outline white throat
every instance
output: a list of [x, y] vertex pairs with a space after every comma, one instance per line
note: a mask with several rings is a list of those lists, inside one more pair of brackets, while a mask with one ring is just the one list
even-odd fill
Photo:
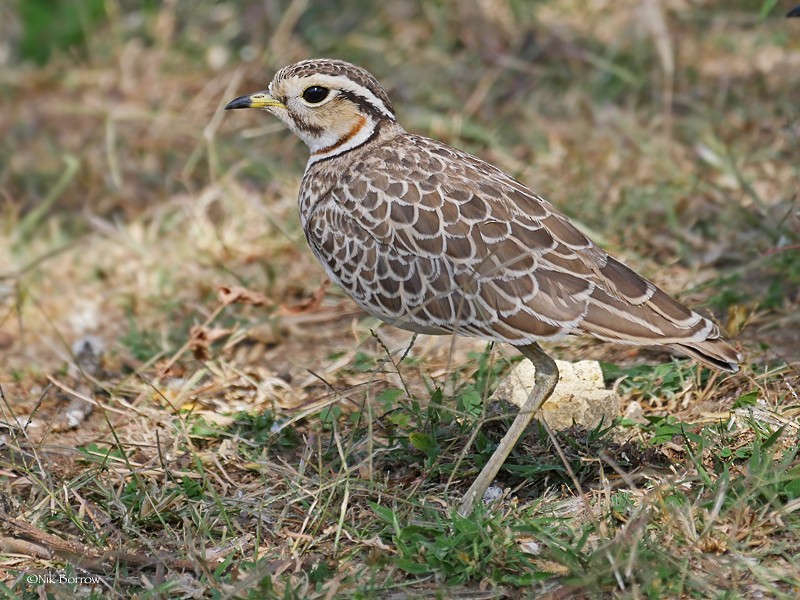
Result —
[[357, 121], [353, 122], [348, 130], [332, 130], [319, 137], [315, 138], [308, 143], [311, 153], [307, 166], [319, 161], [347, 152], [365, 143], [375, 133], [376, 123], [371, 116], [361, 114]]

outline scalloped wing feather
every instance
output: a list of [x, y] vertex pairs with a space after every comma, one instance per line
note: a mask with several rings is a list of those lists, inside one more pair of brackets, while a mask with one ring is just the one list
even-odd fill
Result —
[[369, 150], [309, 167], [301, 189], [301, 213], [309, 244], [328, 272], [365, 310], [394, 325], [425, 333], [459, 333], [522, 345], [581, 332], [603, 340], [635, 345], [668, 345], [724, 370], [734, 371], [742, 357], [722, 339], [715, 324], [679, 303], [593, 243], [551, 205], [505, 173], [475, 157], [427, 138], [403, 133], [381, 143], [370, 144]]

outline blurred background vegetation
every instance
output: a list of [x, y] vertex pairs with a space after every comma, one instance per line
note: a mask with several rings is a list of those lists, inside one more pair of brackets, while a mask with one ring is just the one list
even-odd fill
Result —
[[[211, 407], [206, 415], [270, 408], [223, 438], [252, 435], [273, 466], [300, 437], [288, 426], [275, 442], [274, 420], [302, 413], [325, 395], [355, 397], [387, 383], [369, 327], [335, 288], [318, 295], [325, 276], [307, 249], [296, 215], [296, 193], [307, 155], [303, 145], [265, 113], [226, 114], [220, 109], [233, 97], [265, 88], [277, 68], [317, 55], [345, 59], [367, 68], [384, 84], [405, 127], [475, 153], [522, 180], [589, 231], [597, 241], [683, 300], [713, 314], [747, 354], [744, 372], [719, 384], [716, 378], [635, 371], [627, 385], [645, 385], [653, 411], [695, 411], [664, 392], [664, 378], [683, 392], [694, 384], [705, 411], [727, 411], [736, 397], [795, 407], [800, 346], [800, 19], [783, 18], [793, 4], [779, 0], [416, 0], [315, 2], [311, 0], [3, 0], [0, 4], [0, 386], [14, 411], [44, 419], [63, 413], [63, 398], [52, 392], [52, 377], [74, 377], [75, 343], [92, 337], [102, 340], [103, 368], [92, 379], [110, 403], [130, 402], [112, 426], [96, 415], [75, 432], [47, 431], [39, 441], [95, 456], [97, 440], [156, 462], [163, 459], [152, 436], [189, 435], [193, 443], [178, 446], [195, 458], [195, 446], [217, 453], [219, 440], [206, 430], [183, 430], [185, 405]], [[140, 507], [137, 474], [104, 470], [89, 491], [74, 453], [56, 453], [55, 480], [4, 476], [4, 485], [29, 498], [29, 520], [46, 519], [52, 530], [101, 547], [107, 539], [86, 525], [81, 500], [58, 501], [60, 488], [78, 489], [115, 523], [118, 498]], [[379, 530], [363, 496], [364, 537], [330, 544], [330, 526], [338, 523], [339, 478], [324, 509], [312, 513], [313, 541], [270, 539], [265, 555], [284, 558], [311, 547], [333, 556], [342, 543], [352, 559], [368, 565], [383, 543], [394, 543], [390, 514]], [[186, 502], [156, 525], [150, 512], [113, 539], [163, 543], [180, 554], [186, 542], [175, 523], [197, 519], [195, 468], [179, 486]], [[442, 386], [452, 371], [446, 348], [406, 367], [406, 390], [379, 390], [388, 415], [408, 392]], [[606, 556], [573, 538], [574, 563], [556, 551], [537, 573], [567, 574], [592, 588], [590, 572]], [[577, 339], [554, 347], [568, 359], [589, 357], [624, 366], [652, 359], [647, 353]], [[651, 555], [648, 597], [657, 598], [694, 568], [659, 571], [677, 542], [664, 533], [664, 548]], [[265, 485], [292, 485], [282, 471], [253, 477], [250, 456], [237, 456], [237, 490], [261, 499]], [[681, 547], [712, 574], [691, 590], [738, 589], [730, 572], [711, 562], [712, 546]], [[465, 354], [454, 377], [480, 397], [491, 386], [484, 355]], [[305, 495], [276, 489], [262, 512], [303, 522]], [[275, 306], [219, 306], [218, 287], [239, 285], [263, 293]], [[319, 422], [297, 424], [301, 433], [328, 435], [340, 414], [328, 411]], [[232, 500], [217, 480], [203, 480], [214, 500], [203, 506], [210, 514]], [[800, 538], [790, 531], [758, 556], [764, 566]], [[309, 586], [324, 595], [338, 566], [324, 562]], [[656, 513], [667, 504], [637, 497], [614, 505], [613, 516], [640, 505]], [[432, 472], [428, 462], [399, 486], [388, 480], [381, 493], [393, 494]], [[174, 482], [153, 476], [149, 493], [173, 498]], [[615, 591], [619, 574], [600, 570], [596, 585]], [[364, 422], [351, 418], [342, 428], [356, 439]], [[251, 531], [262, 522], [236, 504]], [[199, 342], [196, 326], [201, 322], [217, 328]], [[404, 572], [412, 574], [420, 556], [405, 557]], [[662, 534], [664, 522], [654, 518], [644, 524]], [[400, 430], [415, 422], [391, 415]], [[431, 569], [449, 582], [447, 567]], [[255, 560], [258, 544], [241, 555]], [[683, 426], [668, 422], [669, 436]], [[700, 491], [686, 506], [704, 501]]]

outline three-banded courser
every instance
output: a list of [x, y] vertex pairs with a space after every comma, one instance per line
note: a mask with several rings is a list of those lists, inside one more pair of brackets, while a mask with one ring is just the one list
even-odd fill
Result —
[[551, 393], [558, 379], [557, 366], [537, 343], [579, 333], [622, 344], [670, 346], [723, 370], [736, 371], [741, 357], [720, 335], [714, 323], [685, 307], [597, 246], [548, 202], [491, 164], [437, 141], [409, 133], [398, 123], [392, 104], [378, 81], [364, 69], [336, 59], [306, 60], [279, 70], [266, 91], [236, 98], [226, 108], [263, 108], [277, 117], [311, 149], [299, 195], [300, 217], [310, 248], [331, 277], [367, 312], [397, 327], [429, 334], [461, 334], [512, 344], [536, 366], [534, 390], [491, 458], [466, 494], [459, 511], [469, 514], [476, 498], [481, 498], [532, 417]]

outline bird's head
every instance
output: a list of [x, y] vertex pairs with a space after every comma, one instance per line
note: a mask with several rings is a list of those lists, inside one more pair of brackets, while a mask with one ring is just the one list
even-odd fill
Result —
[[312, 159], [326, 158], [356, 147], [372, 137], [382, 123], [390, 122], [396, 125], [396, 118], [388, 96], [376, 79], [364, 69], [343, 61], [327, 59], [311, 59], [285, 67], [277, 72], [267, 90], [236, 98], [227, 105], [226, 109], [261, 108], [270, 112], [286, 124], [311, 150]]

